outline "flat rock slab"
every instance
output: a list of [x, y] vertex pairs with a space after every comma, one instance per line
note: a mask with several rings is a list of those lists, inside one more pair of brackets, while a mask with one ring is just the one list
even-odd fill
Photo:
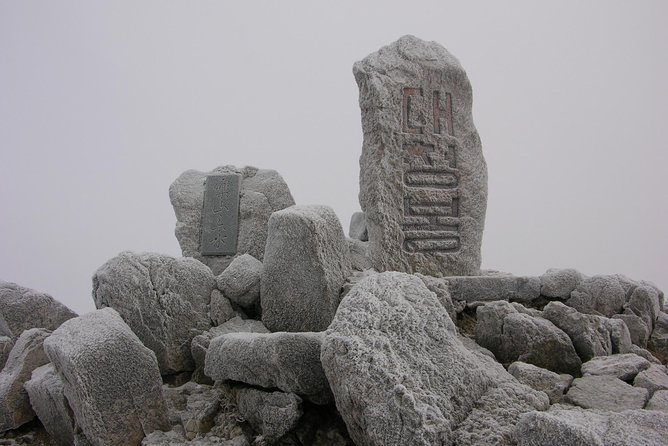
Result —
[[654, 394], [647, 404], [646, 407], [647, 410], [651, 410], [660, 411], [668, 413], [668, 390], [658, 390]]
[[74, 444], [74, 437], [75, 421], [71, 410], [63, 391], [63, 382], [50, 362], [34, 370], [30, 379], [24, 385], [30, 399], [30, 404], [52, 439], [58, 446], [69, 446]]
[[405, 36], [354, 64], [353, 70], [359, 89], [364, 139], [360, 165], [360, 203], [366, 217], [372, 265], [378, 271], [393, 270], [437, 276], [479, 275], [481, 243], [487, 202], [487, 172], [479, 137], [472, 119], [472, 91], [467, 75], [457, 59], [438, 43], [424, 41], [412, 36]]
[[668, 371], [665, 366], [656, 364], [651, 364], [648, 368], [640, 372], [635, 378], [632, 384], [636, 387], [641, 387], [647, 389], [651, 397], [656, 391], [664, 390], [668, 390]]
[[195, 365], [191, 355], [190, 346], [194, 334], [191, 330], [204, 331], [210, 329], [209, 305], [216, 280], [209, 268], [192, 258], [175, 258], [165, 255], [150, 253], [138, 254], [126, 251], [111, 259], [98, 269], [93, 276], [93, 297], [97, 308], [113, 307], [146, 346], [155, 352], [162, 375], [194, 370]]
[[459, 340], [453, 323], [436, 297], [418, 277], [396, 272], [386, 272], [369, 276], [357, 284], [343, 300], [333, 321], [326, 333], [321, 359], [339, 410], [348, 427], [351, 437], [357, 445], [421, 445], [447, 444], [470, 445], [491, 444], [499, 445], [511, 444], [510, 433], [521, 413], [535, 409], [544, 410], [549, 406], [547, 396], [519, 383], [497, 363], [483, 354], [470, 351]]
[[[286, 183], [276, 171], [251, 167], [237, 168], [233, 166], [221, 166], [210, 172], [204, 172], [189, 170], [181, 174], [172, 184], [169, 191], [171, 201], [177, 220], [175, 234], [179, 242], [184, 257], [194, 257], [209, 266], [216, 275], [221, 273], [229, 264], [234, 257], [247, 253], [262, 262], [266, 242], [267, 230], [267, 223], [271, 214], [276, 211], [294, 205], [294, 200]], [[236, 175], [240, 177], [238, 207], [238, 220], [236, 254], [230, 255], [202, 255], [201, 250], [202, 216], [206, 178], [212, 175]]]
[[47, 294], [9, 282], [0, 281], [0, 318], [11, 333], [3, 333], [7, 336], [16, 338], [25, 330], [32, 328], [42, 328], [53, 331], [65, 321], [77, 316], [77, 314]]
[[632, 353], [620, 354], [609, 356], [596, 357], [583, 364], [581, 370], [583, 375], [587, 375], [602, 376], [600, 375], [612, 376], [628, 382], [632, 381], [640, 372], [649, 368], [651, 363], [645, 359]]
[[550, 410], [546, 412], [531, 412], [522, 416], [515, 432], [518, 446], [641, 446], [664, 445], [668, 436], [668, 415], [644, 410], [629, 410], [616, 413], [577, 409], [563, 410]]
[[617, 412], [625, 410], [640, 409], [644, 408], [648, 398], [648, 393], [646, 389], [634, 387], [617, 378], [610, 376], [586, 376], [574, 380], [570, 389], [564, 397], [563, 401], [587, 409], [596, 409]]
[[278, 333], [231, 333], [216, 337], [210, 342], [205, 361], [205, 374], [215, 380], [232, 380], [269, 389], [276, 388], [289, 393], [294, 393], [317, 404], [325, 404], [332, 401], [331, 391], [320, 362], [321, 345], [324, 334], [310, 332], [292, 333], [280, 332]]
[[33, 419], [35, 414], [31, 406], [28, 394], [24, 389], [24, 385], [31, 377], [33, 370], [47, 363], [48, 359], [44, 351], [43, 342], [51, 334], [47, 329], [33, 328], [22, 332], [11, 351], [6, 364], [0, 375], [0, 432], [16, 428]]
[[454, 299], [469, 302], [479, 302], [503, 300], [522, 302], [530, 302], [540, 296], [540, 279], [535, 277], [497, 276], [470, 276], [468, 277], [448, 277], [443, 279], [448, 285], [451, 297]]
[[73, 412], [78, 427], [93, 446], [121, 446], [140, 443], [143, 438], [155, 430], [169, 430], [166, 407], [162, 393], [162, 382], [155, 354], [146, 348], [114, 309], [105, 308], [68, 321], [59, 327], [44, 343], [46, 353], [63, 380], [63, 391]]
[[339, 304], [341, 288], [352, 270], [347, 242], [338, 218], [332, 209], [327, 206], [295, 206], [273, 213], [269, 221], [269, 230], [264, 258], [261, 285], [262, 322], [272, 331], [324, 331], [329, 325]]

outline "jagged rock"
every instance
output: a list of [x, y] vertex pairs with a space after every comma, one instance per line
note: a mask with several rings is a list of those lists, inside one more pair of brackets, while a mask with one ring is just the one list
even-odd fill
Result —
[[126, 445], [139, 443], [144, 436], [156, 430], [169, 430], [165, 404], [161, 390], [162, 382], [155, 354], [143, 345], [114, 309], [106, 308], [66, 321], [45, 340], [44, 347], [47, 355], [63, 380], [63, 391], [73, 412], [78, 426], [93, 445]]
[[220, 291], [214, 289], [211, 294], [210, 305], [210, 311], [209, 311], [211, 320], [216, 326], [224, 323], [237, 315], [229, 299], [223, 295]]
[[[197, 382], [206, 381], [208, 377], [204, 376], [204, 368], [206, 353], [211, 340], [218, 336], [229, 333], [245, 332], [264, 333], [269, 333], [269, 331], [260, 321], [249, 319], [244, 320], [237, 316], [215, 327], [194, 337], [191, 343], [191, 353], [196, 364], [196, 368], [192, 378]], [[204, 384], [212, 384], [212, 382], [201, 382]]]
[[348, 234], [351, 239], [357, 240], [365, 242], [368, 241], [368, 232], [366, 222], [366, 218], [364, 212], [356, 212], [352, 214]]
[[425, 285], [431, 292], [435, 293], [437, 298], [447, 311], [450, 318], [454, 321], [456, 320], [458, 311], [451, 297], [449, 289], [450, 288], [447, 279], [436, 278], [431, 276], [427, 276], [417, 273], [415, 275], [422, 280]]
[[664, 444], [668, 434], [668, 414], [660, 414], [642, 410], [629, 410], [616, 413], [577, 409], [565, 410], [551, 410], [544, 412], [531, 412], [523, 415], [515, 432], [518, 446], [647, 446]]
[[487, 172], [480, 142], [471, 114], [472, 97], [470, 84], [465, 72], [454, 56], [436, 42], [425, 42], [413, 36], [405, 36], [354, 64], [353, 71], [359, 88], [364, 140], [360, 164], [360, 205], [366, 215], [372, 264], [377, 271], [401, 271], [436, 276], [462, 276], [479, 274], [480, 252], [487, 200]]
[[200, 250], [201, 219], [205, 185], [207, 175], [216, 174], [237, 174], [241, 176], [239, 191], [239, 213], [237, 247], [237, 256], [247, 253], [262, 262], [267, 236], [267, 223], [272, 213], [295, 204], [289, 189], [282, 177], [274, 170], [246, 167], [239, 169], [233, 166], [221, 166], [210, 172], [200, 172], [192, 169], [182, 173], [172, 184], [169, 191], [171, 202], [177, 218], [175, 233], [181, 247], [183, 256], [196, 258], [210, 267], [215, 275], [221, 274], [235, 256], [202, 256]]
[[629, 351], [631, 343], [630, 335], [623, 322], [594, 315], [580, 313], [575, 309], [559, 302], [551, 302], [544, 307], [542, 315], [566, 333], [572, 341], [574, 347], [582, 361], [587, 361], [594, 357], [603, 356]]
[[350, 260], [353, 270], [358, 271], [370, 270], [373, 266], [369, 258], [368, 251], [368, 242], [346, 238], [347, 243], [350, 255]]
[[566, 374], [558, 374], [542, 368], [529, 364], [521, 362], [514, 362], [508, 368], [508, 372], [520, 382], [536, 390], [545, 392], [548, 396], [551, 404], [559, 403], [565, 391], [570, 385], [573, 380], [573, 376]]
[[648, 390], [650, 397], [658, 390], [668, 390], [668, 371], [664, 365], [651, 364], [648, 368], [640, 372], [635, 378], [632, 384], [636, 387], [641, 387]]
[[254, 312], [259, 304], [260, 296], [260, 286], [263, 266], [261, 262], [249, 254], [244, 254], [235, 258], [230, 264], [216, 279], [217, 285], [226, 297], [236, 304], [240, 306], [245, 310]]
[[197, 437], [201, 437], [208, 433], [214, 425], [214, 419], [220, 408], [221, 390], [205, 385], [196, 384], [191, 381], [179, 387], [163, 389], [163, 393], [170, 409], [170, 417], [172, 424], [177, 423], [182, 427], [184, 437], [190, 441]]
[[219, 336], [211, 341], [206, 355], [205, 374], [215, 380], [232, 380], [266, 388], [277, 388], [285, 392], [297, 394], [306, 399], [318, 404], [323, 404], [331, 401], [332, 396], [320, 362], [320, 352], [323, 333], [304, 332], [298, 333], [279, 332], [266, 334], [262, 333], [232, 333]]
[[324, 206], [294, 206], [274, 213], [270, 219], [261, 285], [262, 322], [272, 331], [321, 331], [327, 328], [335, 313], [339, 303], [341, 287], [352, 271], [347, 243], [337, 216], [331, 208]]
[[476, 342], [491, 351], [501, 363], [510, 363], [516, 361], [526, 362], [559, 373], [578, 374], [581, 362], [569, 337], [549, 320], [519, 312], [516, 307], [504, 301], [496, 301], [477, 308], [477, 322], [475, 330]]
[[646, 359], [652, 363], [657, 364], [661, 364], [661, 361], [657, 358], [650, 352], [648, 350], [644, 349], [632, 344], [629, 353], [633, 353]]
[[660, 312], [655, 322], [654, 330], [653, 330], [648, 343], [648, 349], [660, 360], [664, 363], [668, 363], [668, 314], [664, 312]]
[[653, 395], [647, 404], [645, 408], [648, 410], [660, 411], [668, 413], [668, 390], [657, 390]]
[[569, 298], [572, 291], [576, 289], [579, 284], [585, 277], [585, 276], [575, 269], [548, 269], [546, 273], [540, 276], [540, 294], [547, 297], [565, 299]]
[[638, 409], [642, 409], [647, 401], [648, 397], [648, 391], [642, 388], [634, 387], [619, 379], [613, 376], [601, 375], [603, 376], [585, 376], [574, 380], [570, 388], [562, 400], [564, 402], [582, 407], [586, 409], [597, 409], [618, 412], [625, 410]]
[[321, 446], [355, 446], [348, 434], [346, 426], [334, 404], [322, 405], [311, 405], [305, 403], [307, 407], [294, 430], [286, 435], [276, 444], [280, 446], [294, 446], [298, 445]]
[[156, 354], [161, 371], [164, 375], [193, 370], [195, 366], [190, 350], [190, 344], [193, 337], [192, 329], [204, 331], [212, 327], [207, 308], [215, 285], [215, 278], [206, 266], [192, 258], [177, 258], [151, 253], [137, 254], [130, 252], [123, 252], [100, 267], [93, 276], [93, 296], [97, 308], [111, 307], [117, 311], [143, 343]]
[[256, 431], [261, 433], [263, 440], [268, 444], [272, 444], [296, 426], [303, 413], [301, 406], [302, 399], [293, 393], [276, 392], [267, 392], [251, 388], [241, 388], [236, 391], [238, 411], [250, 424]]
[[647, 343], [651, 331], [642, 319], [638, 316], [634, 314], [616, 314], [611, 318], [623, 320], [628, 329], [632, 343], [643, 348], [647, 347]]
[[463, 276], [461, 277], [448, 277], [444, 280], [448, 283], [450, 294], [453, 299], [471, 302], [477, 301], [480, 302], [503, 300], [522, 302], [530, 302], [540, 296], [540, 278], [532, 277], [500, 276]]
[[30, 379], [33, 370], [47, 363], [48, 359], [44, 353], [43, 342], [50, 335], [49, 331], [42, 328], [33, 328], [23, 331], [16, 341], [11, 351], [4, 368], [0, 374], [0, 432], [16, 428], [33, 419], [36, 414], [31, 407], [28, 394], [23, 387], [26, 381]]
[[24, 386], [29, 396], [31, 406], [55, 443], [60, 446], [69, 446], [74, 444], [74, 437], [75, 419], [63, 391], [63, 383], [51, 363], [35, 368], [30, 379]]
[[3, 369], [9, 356], [14, 344], [13, 340], [7, 336], [0, 336], [0, 372]]
[[625, 312], [637, 315], [641, 318], [650, 331], [654, 328], [655, 321], [661, 310], [661, 305], [658, 291], [654, 287], [643, 285], [635, 288], [632, 293], [627, 304], [625, 306]]
[[[4, 320], [5, 329], [3, 335], [16, 339], [25, 330], [32, 328], [43, 328], [52, 332], [65, 321], [78, 315], [77, 314], [47, 294], [9, 282], [0, 281], [0, 319]], [[12, 333], [6, 333], [7, 328]]]
[[626, 294], [624, 289], [620, 283], [617, 276], [610, 276], [599, 275], [587, 278], [580, 282], [576, 289], [572, 292], [567, 304], [582, 313], [601, 315], [608, 317], [621, 312], [626, 299]]
[[401, 273], [388, 272], [370, 276], [355, 286], [342, 302], [334, 319], [326, 333], [321, 360], [336, 400], [337, 408], [346, 422], [351, 437], [357, 445], [506, 444], [511, 444], [509, 433], [522, 412], [536, 409], [543, 410], [549, 405], [547, 396], [520, 384], [499, 365], [485, 355], [467, 350], [458, 339], [454, 325], [443, 307], [419, 278]]
[[472, 339], [458, 334], [458, 338], [464, 347], [473, 352], [477, 352], [490, 358], [495, 361], [497, 361], [493, 353], [487, 349], [479, 345]]
[[245, 436], [241, 435], [228, 440], [215, 436], [207, 436], [203, 438], [197, 438], [193, 440], [187, 440], [180, 429], [176, 428], [166, 432], [160, 431], [156, 431], [146, 437], [142, 441], [141, 446], [208, 446], [212, 445], [221, 446], [251, 446]]
[[637, 374], [650, 367], [651, 363], [645, 359], [632, 353], [626, 354], [618, 354], [610, 356], [604, 356], [596, 357], [582, 364], [581, 371], [584, 376], [590, 375], [597, 376], [605, 375], [606, 376], [613, 376], [627, 382], [633, 381]]

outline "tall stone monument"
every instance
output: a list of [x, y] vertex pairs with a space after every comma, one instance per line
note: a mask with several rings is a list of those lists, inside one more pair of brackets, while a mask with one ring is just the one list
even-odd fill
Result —
[[380, 271], [391, 270], [442, 276], [479, 274], [481, 258], [480, 251], [486, 210], [487, 190], [487, 172], [479, 137], [472, 119], [472, 90], [466, 74], [456, 58], [436, 42], [426, 42], [412, 36], [405, 36], [354, 64], [353, 70], [359, 89], [364, 139], [360, 167], [360, 202], [367, 219], [370, 258], [374, 268]]

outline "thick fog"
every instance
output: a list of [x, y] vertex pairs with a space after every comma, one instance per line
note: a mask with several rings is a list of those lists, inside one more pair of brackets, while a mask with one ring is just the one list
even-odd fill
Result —
[[80, 313], [92, 310], [91, 275], [105, 261], [124, 250], [159, 252], [177, 256], [181, 253], [174, 234], [175, 217], [168, 196], [169, 185], [185, 169], [209, 170], [221, 164], [250, 165], [279, 170], [299, 204], [327, 204], [334, 208], [347, 232], [350, 215], [359, 209], [357, 194], [362, 136], [357, 88], [351, 72], [352, 63], [407, 33], [441, 43], [461, 61], [473, 85], [475, 121], [489, 169], [489, 200], [483, 244], [483, 267], [536, 276], [550, 267], [574, 267], [589, 275], [618, 272], [668, 288], [668, 203], [664, 173], [668, 164], [668, 2], [658, 1], [454, 2], [428, 2], [368, 2], [4, 1], [0, 5], [0, 278], [47, 292]]

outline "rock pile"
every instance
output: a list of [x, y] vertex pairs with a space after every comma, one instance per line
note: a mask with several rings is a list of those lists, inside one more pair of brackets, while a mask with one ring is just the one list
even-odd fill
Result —
[[364, 139], [361, 179], [363, 212], [352, 216], [348, 238], [335, 214], [329, 207], [295, 205], [286, 183], [276, 171], [225, 166], [206, 173], [186, 171], [169, 188], [183, 257], [125, 251], [104, 264], [94, 273], [92, 294], [97, 310], [79, 317], [48, 295], [0, 281], [0, 444], [71, 445], [227, 445], [338, 446], [351, 445], [660, 445], [668, 436], [668, 322], [663, 293], [652, 284], [618, 275], [588, 277], [572, 269], [552, 269], [536, 278], [478, 269], [486, 199], [486, 172], [479, 139], [471, 119], [471, 89], [461, 65], [442, 46], [406, 36], [355, 65], [363, 117]]

